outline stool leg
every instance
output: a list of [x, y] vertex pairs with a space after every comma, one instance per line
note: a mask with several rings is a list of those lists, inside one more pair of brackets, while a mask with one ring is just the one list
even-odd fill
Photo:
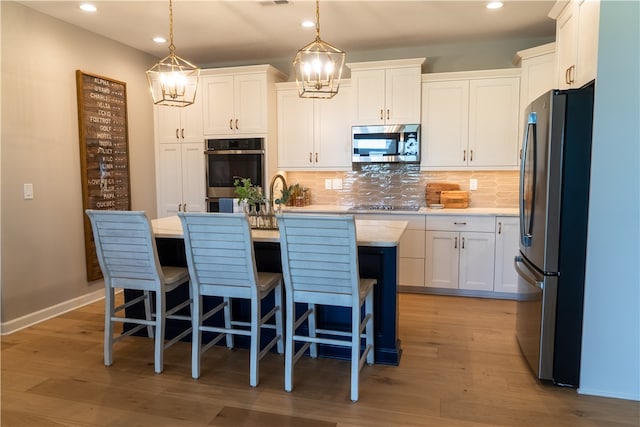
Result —
[[193, 299], [192, 314], [192, 352], [191, 350], [192, 358], [192, 378], [196, 379], [200, 377], [200, 359], [201, 351], [202, 331], [200, 327], [202, 323], [202, 315], [201, 311], [202, 303], [202, 296], [196, 293]]
[[[228, 297], [223, 298], [225, 305], [223, 309], [224, 315], [225, 328], [228, 330], [232, 330], [232, 299]], [[227, 347], [231, 349], [234, 348], [234, 335], [230, 333], [226, 334], [226, 339]]]
[[[308, 318], [308, 325], [309, 337], [316, 337], [316, 312], [317, 308], [315, 304], [308, 304], [308, 306], [312, 311]], [[318, 358], [318, 347], [317, 343], [311, 343], [310, 348], [310, 357], [314, 358]]]
[[155, 316], [156, 320], [155, 325], [155, 341], [154, 364], [156, 373], [161, 373], [163, 370], [164, 335], [166, 311], [164, 290], [155, 291], [156, 295], [156, 311]]
[[280, 355], [284, 353], [284, 346], [283, 323], [283, 313], [284, 311], [282, 295], [282, 283], [280, 283], [274, 290], [275, 305], [279, 306], [279, 310], [275, 314], [276, 335], [280, 337], [277, 342], [277, 351]]
[[286, 298], [285, 330], [285, 391], [290, 392], [292, 391], [293, 379], [293, 369], [294, 347], [295, 342], [293, 338], [294, 334], [294, 323], [296, 322], [295, 313], [295, 305], [293, 301], [293, 296], [288, 294], [284, 297]]
[[111, 319], [114, 315], [114, 289], [109, 285], [105, 283], [105, 309], [104, 344], [104, 362], [105, 366], [111, 366], [112, 364], [113, 331], [113, 323]]
[[259, 364], [260, 342], [260, 333], [261, 329], [260, 325], [261, 317], [261, 306], [259, 298], [256, 296], [251, 299], [251, 322], [250, 357], [250, 385], [253, 387], [257, 387], [259, 380]]

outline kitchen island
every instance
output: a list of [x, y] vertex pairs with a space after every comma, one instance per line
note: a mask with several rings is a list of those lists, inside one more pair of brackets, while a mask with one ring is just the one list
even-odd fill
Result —
[[[407, 226], [407, 221], [369, 220], [357, 220], [356, 225], [360, 277], [374, 278], [378, 281], [374, 289], [374, 330], [375, 362], [381, 364], [398, 365], [401, 357], [401, 342], [398, 336], [398, 244]], [[164, 265], [186, 266], [181, 220], [176, 216], [151, 220], [156, 240], [160, 262]], [[257, 269], [261, 271], [282, 272], [278, 230], [252, 230]], [[318, 327], [336, 328], [348, 331], [350, 322], [350, 310], [340, 307], [319, 307], [317, 319]], [[350, 349], [326, 345], [321, 345], [319, 349], [320, 356], [350, 359]], [[239, 300], [233, 304], [234, 315], [242, 319], [249, 319], [249, 304]], [[182, 326], [168, 321], [166, 328], [166, 337], [175, 336]], [[168, 295], [167, 307], [173, 306], [174, 302], [187, 295]], [[126, 315], [142, 317], [142, 310], [131, 309]], [[135, 291], [125, 291], [125, 299], [132, 299], [136, 295]], [[205, 304], [205, 311], [216, 303], [214, 297], [205, 297], [213, 299]], [[273, 304], [272, 299], [266, 301], [263, 311]], [[237, 337], [238, 345], [243, 346], [242, 337]], [[268, 340], [268, 331], [264, 331], [264, 339]], [[222, 320], [211, 318], [213, 322]]]

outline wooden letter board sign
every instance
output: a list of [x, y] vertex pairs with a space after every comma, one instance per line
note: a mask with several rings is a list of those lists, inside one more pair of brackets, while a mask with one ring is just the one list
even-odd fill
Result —
[[76, 75], [78, 106], [78, 114], [84, 226], [87, 279], [91, 281], [101, 278], [102, 274], [97, 259], [90, 221], [84, 212], [85, 209], [119, 210], [131, 210], [127, 116], [126, 99], [126, 83], [87, 73], [77, 70]]

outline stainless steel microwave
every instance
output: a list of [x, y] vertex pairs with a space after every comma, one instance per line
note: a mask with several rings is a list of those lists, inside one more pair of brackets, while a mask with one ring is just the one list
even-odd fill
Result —
[[390, 125], [352, 126], [352, 163], [420, 163], [420, 124], [408, 124], [406, 125]]

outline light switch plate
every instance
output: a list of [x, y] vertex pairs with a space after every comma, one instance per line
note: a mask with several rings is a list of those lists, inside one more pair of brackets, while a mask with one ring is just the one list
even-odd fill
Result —
[[332, 180], [330, 179], [325, 179], [325, 189], [332, 189]]
[[471, 177], [469, 185], [470, 190], [477, 190], [478, 188], [478, 180]]
[[342, 189], [342, 179], [338, 178], [334, 178], [332, 181], [332, 185], [333, 189]]
[[25, 183], [23, 187], [23, 196], [24, 200], [30, 200], [34, 198], [34, 193], [33, 184], [31, 183]]

